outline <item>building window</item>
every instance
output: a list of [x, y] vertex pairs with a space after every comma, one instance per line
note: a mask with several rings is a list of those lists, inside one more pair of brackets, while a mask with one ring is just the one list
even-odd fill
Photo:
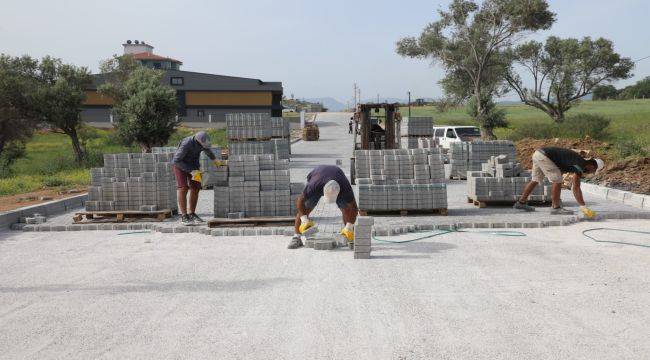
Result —
[[184, 78], [182, 77], [171, 77], [170, 80], [171, 85], [175, 85], [180, 86], [184, 85]]
[[153, 64], [155, 69], [160, 69], [162, 68], [162, 64], [160, 62], [156, 62]]
[[201, 118], [205, 117], [205, 113], [204, 110], [197, 110], [197, 115], [200, 119]]

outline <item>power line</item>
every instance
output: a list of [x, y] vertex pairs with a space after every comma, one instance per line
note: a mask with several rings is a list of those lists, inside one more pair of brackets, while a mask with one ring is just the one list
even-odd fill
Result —
[[646, 59], [650, 58], [650, 55], [633, 61], [635, 63], [639, 62]]

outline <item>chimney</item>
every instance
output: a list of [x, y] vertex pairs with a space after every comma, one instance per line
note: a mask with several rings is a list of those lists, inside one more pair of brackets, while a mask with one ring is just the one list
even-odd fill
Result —
[[136, 40], [132, 41], [128, 39], [123, 45], [124, 50], [124, 54], [150, 53], [154, 52], [153, 51], [154, 47], [148, 44], [143, 41]]

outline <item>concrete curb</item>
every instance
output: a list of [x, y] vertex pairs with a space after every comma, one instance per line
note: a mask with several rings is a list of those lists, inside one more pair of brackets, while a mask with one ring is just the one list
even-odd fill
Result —
[[46, 216], [51, 216], [69, 211], [75, 209], [83, 207], [85, 202], [87, 199], [87, 194], [82, 194], [71, 197], [25, 207], [2, 213], [0, 213], [0, 229], [9, 227], [13, 224], [17, 223], [20, 217], [30, 217], [37, 213]]
[[637, 194], [632, 192], [620, 190], [594, 184], [582, 182], [581, 189], [585, 192], [592, 194], [613, 202], [622, 203], [626, 205], [645, 210], [650, 210], [650, 195]]
[[[164, 225], [156, 223], [110, 223], [104, 224], [51, 225], [47, 224], [39, 225], [23, 225], [22, 230], [27, 232], [72, 231], [126, 231], [149, 230], [164, 233], [197, 233], [219, 237], [244, 236], [270, 236], [275, 235], [292, 236], [294, 232], [293, 227], [232, 228], [211, 229], [206, 227], [197, 227], [178, 225]], [[379, 226], [373, 226], [373, 233], [377, 236], [393, 236], [422, 231], [465, 229], [506, 229], [539, 228], [562, 226], [568, 226], [586, 220], [581, 216], [571, 216], [556, 220], [513, 222], [462, 222], [450, 224], [428, 224], [393, 226], [386, 228]], [[650, 219], [650, 212], [634, 212], [615, 212], [599, 214], [600, 219]]]

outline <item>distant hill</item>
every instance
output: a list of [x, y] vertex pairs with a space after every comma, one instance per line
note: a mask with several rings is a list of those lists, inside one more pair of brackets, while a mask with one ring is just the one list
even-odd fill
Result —
[[329, 97], [324, 97], [326, 98], [308, 98], [303, 100], [314, 103], [321, 103], [325, 106], [324, 107], [328, 109], [328, 111], [334, 111], [332, 112], [342, 111], [345, 109], [346, 105], [343, 103], [333, 98]]

